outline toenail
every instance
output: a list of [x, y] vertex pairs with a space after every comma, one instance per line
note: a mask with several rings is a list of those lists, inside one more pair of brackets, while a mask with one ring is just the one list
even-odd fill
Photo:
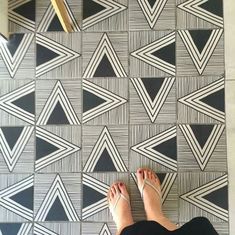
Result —
[[142, 172], [140, 169], [139, 171], [140, 175]]
[[123, 186], [123, 183], [120, 183], [120, 186]]

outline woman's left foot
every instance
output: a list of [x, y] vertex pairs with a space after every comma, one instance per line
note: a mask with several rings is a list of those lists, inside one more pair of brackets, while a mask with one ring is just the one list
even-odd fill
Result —
[[118, 232], [120, 233], [122, 229], [134, 223], [133, 218], [131, 212], [130, 202], [129, 195], [126, 188], [125, 184], [122, 182], [117, 182], [112, 185], [108, 193], [108, 200], [110, 209], [117, 227]]

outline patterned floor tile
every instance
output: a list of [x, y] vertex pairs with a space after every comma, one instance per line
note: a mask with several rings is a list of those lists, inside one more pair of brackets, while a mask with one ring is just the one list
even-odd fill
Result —
[[177, 35], [177, 46], [176, 50], [177, 58], [177, 75], [180, 76], [215, 75], [219, 75], [224, 73], [224, 58], [223, 39], [224, 41], [223, 29], [201, 29], [199, 30], [179, 30]]
[[120, 180], [128, 185], [129, 179], [129, 173], [111, 173], [105, 172], [107, 173], [83, 173], [83, 177], [82, 181], [83, 187], [83, 197], [82, 220], [85, 221], [113, 222], [112, 216], [109, 210], [109, 207], [107, 199], [107, 194], [110, 186], [114, 181]]
[[10, 34], [9, 39], [7, 43], [0, 43], [0, 79], [14, 78], [21, 79], [34, 79], [35, 76], [34, 71], [34, 67], [35, 65], [34, 60], [35, 56], [34, 35], [33, 33], [17, 33], [19, 34], [13, 33], [15, 34]]
[[178, 121], [181, 123], [216, 123], [225, 121], [225, 110], [224, 81], [224, 77], [177, 77], [178, 101]]
[[83, 111], [82, 120], [83, 124], [95, 125], [100, 124], [128, 124], [128, 81], [125, 79], [117, 79], [113, 80], [107, 79], [102, 79], [92, 79], [92, 82], [88, 80], [83, 79]]
[[37, 174], [35, 177], [35, 198], [34, 202], [35, 216], [34, 220], [38, 222], [48, 221], [53, 222], [63, 221], [66, 222], [76, 222], [80, 221], [81, 217], [81, 194], [81, 174], [78, 173], [74, 174]]
[[81, 80], [71, 81], [67, 81], [52, 80], [48, 81], [37, 81], [36, 84], [37, 89], [36, 102], [36, 111], [37, 125], [79, 125], [81, 122]]
[[83, 153], [82, 155], [83, 159], [83, 172], [128, 172], [128, 125], [122, 126], [117, 126], [83, 126]]
[[60, 32], [61, 33], [40, 33], [36, 34], [36, 77], [44, 79], [74, 79], [80, 76], [81, 70], [80, 71], [81, 57], [80, 51], [81, 49], [81, 33], [72, 34], [68, 34]]
[[181, 173], [178, 175], [179, 179], [178, 184], [178, 188], [180, 197], [179, 206], [179, 221], [185, 222], [192, 218], [196, 216], [204, 216], [215, 222], [228, 222], [228, 179], [227, 174], [223, 173], [218, 173], [208, 172], [206, 173]]
[[32, 230], [33, 224], [31, 223], [0, 223], [0, 231], [2, 235], [8, 235], [6, 234], [17, 235], [32, 235]]
[[175, 29], [175, 1], [171, 0], [162, 0], [158, 1], [154, 0], [153, 1], [143, 0], [144, 1], [139, 0], [135, 1], [136, 0], [130, 0], [129, 3], [129, 24], [130, 30], [150, 30]]
[[179, 171], [214, 171], [212, 172], [218, 171], [225, 172], [227, 168], [226, 143], [225, 126], [220, 124], [180, 124], [178, 132], [178, 151], [179, 155], [178, 160]]
[[175, 31], [159, 31], [149, 32], [151, 31], [144, 32], [138, 31], [140, 32], [130, 32], [129, 48], [130, 52], [130, 77], [162, 77], [172, 75], [173, 77], [176, 73], [176, 68], [175, 45], [176, 35]]
[[8, 3], [8, 7], [9, 27], [9, 32], [17, 32], [15, 33], [23, 32], [27, 32], [32, 31], [32, 33], [35, 29], [35, 22], [36, 14], [35, 16], [36, 7], [35, 5], [36, 1], [34, 0], [27, 0], [29, 1], [21, 0], [9, 0]]
[[156, 169], [157, 172], [162, 172], [177, 171], [177, 135], [176, 126], [172, 125], [131, 125], [130, 128], [130, 167], [129, 171], [135, 171], [138, 167], [143, 166], [149, 167], [152, 169]]
[[43, 223], [34, 223], [34, 227], [33, 230], [35, 235], [80, 235], [81, 227], [80, 223], [79, 222], [71, 223], [65, 223], [67, 222], [59, 223], [53, 222], [51, 223], [45, 222]]
[[11, 127], [5, 126], [1, 126], [0, 129], [0, 169], [1, 173], [7, 173], [11, 172], [16, 173], [33, 173], [34, 171], [34, 126], [17, 126]]
[[100, 77], [127, 77], [128, 75], [127, 71], [128, 61], [127, 51], [128, 51], [128, 36], [125, 32], [123, 33], [83, 33], [83, 78]]
[[128, 24], [127, 13], [127, 8], [128, 1], [126, 0], [105, 0], [107, 1], [99, 0], [83, 0], [83, 12], [82, 29], [86, 31], [123, 31], [127, 30]]
[[[36, 31], [39, 32], [51, 32], [64, 31], [62, 24], [61, 24], [58, 16], [55, 11], [51, 2], [45, 0], [41, 0], [36, 2], [36, 16], [37, 14]], [[73, 32], [77, 32], [81, 31], [81, 26], [82, 18], [81, 20], [82, 8], [82, 0], [64, 0], [63, 2], [65, 6], [69, 18], [69, 22], [71, 26]]]
[[34, 207], [33, 205], [34, 201], [34, 176], [27, 174], [0, 174], [0, 219], [1, 222], [24, 222], [33, 221]]
[[81, 126], [76, 126], [64, 127], [52, 126], [43, 128], [38, 126], [36, 129], [36, 139], [35, 141], [36, 145], [35, 168], [35, 172], [81, 172], [81, 152], [80, 154], [81, 146]]
[[130, 106], [130, 123], [134, 124], [163, 123], [172, 123], [176, 122], [176, 94], [175, 77], [162, 77], [160, 78], [131, 78], [129, 86]]
[[177, 27], [180, 28], [210, 28], [223, 27], [223, 1], [221, 0], [214, 1], [212, 0], [178, 0], [176, 1], [177, 9]]
[[0, 83], [1, 88], [0, 103], [0, 117], [1, 115], [0, 124], [1, 126], [8, 125], [12, 126], [30, 124], [34, 125], [35, 119], [35, 82], [27, 80], [14, 80], [10, 81], [6, 80], [2, 80]]

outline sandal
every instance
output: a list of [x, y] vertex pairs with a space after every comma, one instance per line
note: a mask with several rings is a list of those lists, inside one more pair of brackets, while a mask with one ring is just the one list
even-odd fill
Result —
[[139, 189], [140, 190], [141, 198], [143, 198], [143, 194], [144, 188], [146, 185], [146, 184], [153, 188], [155, 192], [156, 192], [159, 197], [161, 201], [162, 204], [162, 198], [161, 191], [158, 189], [146, 178], [145, 180], [144, 178], [144, 181], [142, 185]]

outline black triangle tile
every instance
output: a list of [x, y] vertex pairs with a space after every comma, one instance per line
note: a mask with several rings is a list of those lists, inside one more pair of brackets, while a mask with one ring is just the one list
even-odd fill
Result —
[[164, 82], [164, 78], [141, 78], [142, 81], [152, 101], [154, 101], [155, 98], [161, 88], [161, 87]]
[[35, 114], [35, 92], [32, 92], [28, 94], [17, 99], [12, 102], [12, 104], [13, 104], [22, 109], [30, 113]]
[[173, 65], [176, 65], [175, 50], [175, 43], [172, 43], [164, 47], [159, 49], [159, 50], [153, 52], [152, 55], [153, 55], [158, 58], [169, 63]]
[[16, 51], [21, 43], [24, 36], [24, 34], [11, 34], [9, 37], [9, 39], [6, 45], [7, 45], [7, 47], [12, 56], [13, 57]]
[[85, 19], [98, 13], [105, 9], [106, 9], [106, 8], [92, 0], [86, 0], [84, 1], [83, 2], [83, 19]]
[[214, 125], [190, 125], [191, 128], [194, 134], [194, 135], [198, 142], [201, 147], [202, 148], [203, 148], [208, 139], [209, 138], [214, 127]]
[[86, 185], [83, 184], [83, 208], [87, 208], [86, 207], [91, 205], [97, 202], [102, 199], [104, 199], [106, 196], [91, 188]]
[[166, 156], [175, 160], [177, 160], [177, 152], [176, 137], [175, 137], [173, 138], [172, 138], [160, 144], [157, 144], [159, 145], [153, 147], [154, 150], [163, 154]]
[[189, 30], [189, 32], [193, 40], [195, 45], [200, 53], [202, 52], [211, 35], [211, 32], [212, 34], [213, 30]]
[[59, 56], [60, 55], [51, 50], [39, 44], [37, 44], [36, 49], [37, 50], [36, 57], [36, 66], [38, 66], [47, 62]]
[[70, 124], [64, 111], [60, 103], [61, 102], [57, 102], [57, 103], [54, 108], [54, 109], [51, 114], [47, 122], [47, 124], [68, 124], [68, 125]]
[[49, 27], [48, 27], [47, 31], [64, 31], [64, 30], [56, 13], [55, 15], [51, 22], [50, 23]]
[[42, 139], [38, 137], [36, 139], [36, 160], [37, 160], [46, 156], [58, 150], [60, 148], [57, 148], [57, 147]]
[[112, 160], [106, 148], [105, 148], [101, 155], [100, 156], [98, 161], [94, 169], [94, 171], [117, 171], [115, 166], [114, 165]]
[[3, 235], [18, 235], [18, 233], [22, 225], [22, 223], [0, 223], [0, 234]]
[[220, 17], [223, 17], [223, 1], [221, 0], [209, 0], [205, 2], [199, 5], [199, 6], [207, 11], [208, 11]]
[[106, 54], [104, 54], [102, 59], [97, 67], [97, 68], [94, 74], [94, 77], [116, 77], [116, 75], [110, 62]]
[[45, 221], [69, 221], [68, 217], [67, 216], [64, 208], [60, 200], [57, 196], [53, 204], [48, 212], [47, 217], [46, 215]]
[[105, 100], [86, 90], [83, 90], [83, 112], [85, 112], [94, 108], [95, 107], [100, 106], [98, 105], [105, 103], [103, 102], [107, 102]]
[[210, 202], [214, 204], [219, 207], [224, 208], [222, 209], [228, 210], [228, 186], [224, 186], [224, 187], [218, 189], [202, 197], [204, 198]]
[[29, 208], [27, 209], [33, 210], [33, 203], [34, 187], [32, 186], [28, 188], [22, 191], [21, 191], [14, 195], [10, 197], [11, 199], [24, 207]]
[[201, 101], [216, 109], [220, 111], [225, 112], [225, 98], [224, 89], [222, 89], [209, 95], [201, 99]]
[[13, 149], [21, 134], [24, 128], [25, 127], [1, 127], [1, 129], [7, 142], [9, 147], [12, 149]]
[[151, 7], [152, 9], [153, 7], [156, 2], [156, 0], [147, 0], [149, 4]]
[[30, 20], [35, 21], [35, 0], [30, 0], [32, 1], [27, 1], [27, 2], [14, 9], [14, 13], [15, 12]]

